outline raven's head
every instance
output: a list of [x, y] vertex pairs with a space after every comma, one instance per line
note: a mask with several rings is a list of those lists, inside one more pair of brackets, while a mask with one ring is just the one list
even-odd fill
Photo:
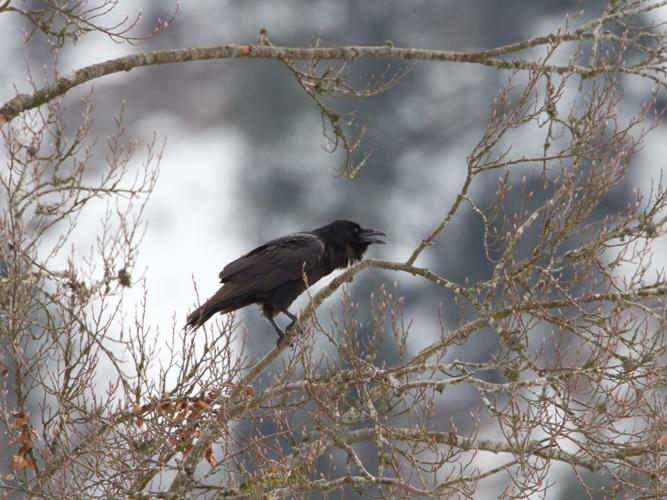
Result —
[[326, 244], [336, 249], [339, 258], [345, 260], [337, 266], [345, 266], [352, 262], [360, 260], [367, 249], [372, 243], [384, 244], [385, 242], [378, 237], [383, 236], [388, 236], [383, 231], [371, 228], [364, 228], [355, 222], [347, 220], [337, 220], [328, 225], [318, 229], [313, 232], [322, 238]]

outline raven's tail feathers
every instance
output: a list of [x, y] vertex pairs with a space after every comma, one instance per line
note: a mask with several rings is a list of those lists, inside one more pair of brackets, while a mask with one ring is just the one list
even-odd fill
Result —
[[193, 330], [198, 328], [204, 324], [207, 320], [217, 312], [217, 308], [210, 306], [207, 302], [188, 315], [185, 327], [186, 330], [191, 329]]
[[204, 303], [204, 304], [188, 315], [185, 327], [186, 330], [190, 329], [195, 330], [201, 326], [216, 313], [225, 314], [244, 306], [246, 304], [241, 304], [236, 300], [231, 300], [227, 297], [221, 297], [219, 293], [216, 294]]

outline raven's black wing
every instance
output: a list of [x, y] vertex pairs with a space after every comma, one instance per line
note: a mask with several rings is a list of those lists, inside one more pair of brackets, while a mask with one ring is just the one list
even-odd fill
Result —
[[324, 255], [325, 246], [322, 240], [314, 234], [306, 233], [297, 233], [270, 241], [227, 265], [219, 274], [223, 286], [201, 306], [188, 316], [186, 326], [190, 328], [198, 328], [215, 313], [227, 313], [255, 302], [259, 297], [288, 282], [302, 279], [303, 273], [315, 268]]
[[262, 292], [271, 290], [286, 282], [301, 279], [304, 272], [308, 272], [318, 264], [324, 256], [325, 246], [322, 240], [318, 236], [308, 233], [297, 233], [275, 239], [255, 249], [227, 265], [219, 274], [220, 281], [227, 287], [233, 288], [235, 293], [245, 294]]

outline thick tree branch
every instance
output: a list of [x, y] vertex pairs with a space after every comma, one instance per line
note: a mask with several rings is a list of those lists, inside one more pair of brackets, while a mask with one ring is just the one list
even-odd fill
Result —
[[20, 94], [0, 107], [0, 124], [10, 121], [22, 112], [35, 108], [65, 93], [74, 87], [107, 75], [144, 66], [179, 63], [189, 61], [237, 58], [250, 58], [271, 59], [279, 61], [316, 60], [331, 60], [348, 61], [366, 59], [411, 60], [474, 63], [501, 69], [522, 70], [539, 70], [546, 73], [566, 74], [575, 73], [587, 78], [599, 72], [619, 71], [651, 77], [644, 69], [629, 67], [606, 66], [592, 67], [573, 65], [559, 66], [527, 61], [521, 59], [507, 60], [497, 58], [534, 47], [565, 42], [579, 42], [585, 39], [590, 39], [592, 35], [576, 31], [571, 33], [552, 34], [488, 50], [473, 52], [464, 52], [393, 47], [390, 43], [383, 46], [321, 47], [305, 48], [262, 45], [245, 45], [229, 44], [205, 48], [194, 48], [143, 52], [113, 59], [82, 68], [31, 94]]

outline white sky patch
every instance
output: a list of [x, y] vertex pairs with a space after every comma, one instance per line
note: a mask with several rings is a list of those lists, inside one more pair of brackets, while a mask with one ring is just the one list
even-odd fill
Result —
[[196, 302], [192, 279], [196, 280], [202, 301], [219, 287], [217, 276], [223, 265], [248, 250], [242, 243], [243, 237], [236, 191], [236, 176], [243, 163], [243, 145], [239, 135], [228, 129], [218, 129], [196, 134], [183, 133], [168, 139], [158, 181], [147, 209], [146, 220], [148, 225], [137, 264], [137, 272], [146, 269], [145, 278], [149, 293], [150, 306], [149, 323], [168, 329], [173, 315], [183, 320]]

